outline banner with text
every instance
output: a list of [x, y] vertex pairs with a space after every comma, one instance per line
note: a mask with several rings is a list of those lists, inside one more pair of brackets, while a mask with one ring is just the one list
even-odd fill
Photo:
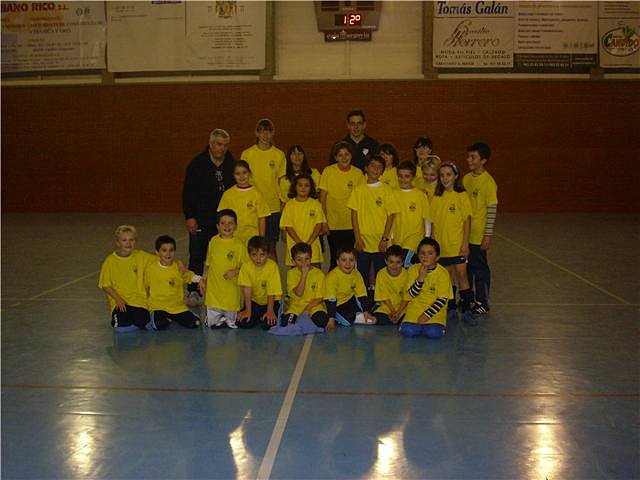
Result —
[[106, 26], [103, 2], [81, 2], [4, 2], [0, 3], [2, 28], [1, 39], [1, 71], [4, 73], [54, 70], [101, 69], [105, 68]]
[[640, 71], [640, 2], [634, 1], [608, 1], [599, 3], [599, 31], [600, 53], [600, 66], [607, 69], [618, 69], [626, 71]]
[[578, 73], [587, 72], [597, 65], [598, 38], [597, 27], [597, 2], [541, 2], [523, 1], [519, 2], [481, 1], [435, 1], [434, 6], [433, 65], [441, 71], [468, 72], [481, 70], [520, 73], [532, 72], [549, 73]]

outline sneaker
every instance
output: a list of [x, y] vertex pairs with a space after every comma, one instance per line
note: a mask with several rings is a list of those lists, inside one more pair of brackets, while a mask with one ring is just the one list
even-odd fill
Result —
[[185, 300], [186, 305], [190, 307], [194, 307], [202, 305], [203, 301], [203, 299], [199, 292], [195, 291], [190, 291], [192, 292], [189, 292]]
[[465, 324], [465, 325], [470, 326], [475, 326], [479, 325], [473, 314], [471, 310], [467, 310], [462, 313], [462, 317]]
[[479, 315], [488, 314], [490, 310], [489, 306], [485, 305], [482, 303], [478, 302], [474, 302], [471, 306], [471, 311], [475, 314]]
[[229, 329], [237, 329], [238, 327], [236, 324], [236, 322], [229, 319], [224, 318], [226, 317], [220, 317], [224, 319], [224, 324], [225, 322]]
[[366, 324], [367, 322], [365, 319], [364, 313], [360, 312], [358, 312], [357, 314], [356, 312], [355, 318], [353, 323], [356, 324]]

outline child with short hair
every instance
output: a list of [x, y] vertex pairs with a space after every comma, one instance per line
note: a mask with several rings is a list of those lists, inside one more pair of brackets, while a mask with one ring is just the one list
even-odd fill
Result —
[[107, 293], [109, 301], [111, 314], [111, 323], [115, 332], [122, 333], [138, 330], [153, 329], [149, 312], [146, 291], [144, 284], [144, 272], [147, 264], [156, 258], [152, 255], [143, 251], [135, 249], [137, 237], [136, 227], [130, 225], [119, 225], [115, 231], [115, 238], [116, 250], [104, 259], [99, 276], [98, 287]]
[[337, 266], [326, 275], [324, 297], [329, 319], [329, 323], [333, 325], [337, 322], [345, 326], [349, 326], [355, 323], [365, 323], [372, 324], [376, 323], [376, 318], [370, 314], [370, 301], [361, 275], [356, 268], [356, 254], [354, 248], [344, 246], [337, 252]]
[[233, 172], [236, 185], [228, 189], [223, 194], [218, 208], [218, 212], [225, 209], [232, 209], [237, 216], [237, 227], [236, 236], [246, 244], [250, 238], [256, 235], [264, 235], [266, 226], [266, 219], [270, 214], [269, 208], [262, 195], [258, 189], [250, 183], [251, 179], [251, 170], [248, 163], [243, 160], [235, 161]]
[[247, 261], [246, 245], [234, 235], [237, 228], [237, 215], [232, 209], [221, 209], [217, 215], [217, 226], [218, 234], [209, 241], [203, 276], [199, 286], [206, 306], [206, 325], [215, 328], [225, 325], [233, 329], [237, 328], [236, 319], [241, 306], [241, 295], [238, 283], [238, 276], [241, 265]]
[[[433, 223], [433, 236], [440, 244], [442, 251], [439, 263], [448, 270], [452, 278], [458, 286], [463, 314], [463, 320], [469, 325], [475, 325], [476, 323], [470, 310], [473, 299], [473, 293], [469, 286], [467, 275], [466, 264], [469, 253], [469, 239], [471, 208], [468, 196], [463, 187], [458, 167], [454, 163], [446, 162], [440, 166], [439, 175], [439, 180], [431, 206], [431, 211]], [[456, 318], [455, 288], [450, 302], [448, 314], [452, 320]]]
[[440, 338], [445, 334], [447, 322], [447, 302], [453, 297], [453, 293], [449, 274], [445, 268], [438, 264], [440, 252], [440, 246], [436, 240], [429, 238], [424, 238], [419, 244], [417, 250], [420, 263], [412, 266], [408, 272], [404, 298], [408, 303], [405, 316], [399, 330], [402, 335], [408, 337], [424, 336], [435, 339]]
[[286, 279], [289, 302], [281, 321], [283, 325], [295, 323], [300, 315], [308, 315], [316, 326], [330, 330], [335, 329], [335, 321], [330, 321], [324, 304], [324, 289], [325, 275], [320, 269], [313, 266], [312, 261], [312, 247], [306, 243], [296, 243], [290, 250], [295, 267], [288, 270]]
[[148, 303], [151, 314], [151, 320], [154, 327], [158, 330], [168, 329], [172, 321], [176, 321], [185, 328], [195, 328], [200, 325], [200, 318], [188, 309], [184, 302], [184, 285], [190, 283], [199, 283], [202, 277], [189, 270], [183, 272], [175, 261], [176, 243], [175, 239], [167, 235], [162, 235], [155, 240], [155, 248], [158, 258], [147, 265], [144, 274], [144, 283], [148, 291]]
[[[301, 174], [293, 180], [288, 196], [292, 199], [284, 205], [280, 222], [280, 226], [286, 233], [287, 251], [291, 250], [295, 244], [304, 243], [311, 245], [312, 251], [312, 263], [319, 267], [323, 261], [323, 255], [319, 237], [323, 225], [326, 221], [321, 203], [316, 199], [317, 195], [314, 182], [310, 174]], [[287, 266], [294, 266], [294, 259], [290, 256], [285, 262]]]
[[397, 324], [402, 318], [408, 302], [404, 298], [404, 293], [407, 281], [407, 270], [403, 268], [404, 256], [403, 249], [398, 245], [391, 245], [385, 253], [385, 258], [386, 268], [381, 269], [376, 276], [375, 293], [374, 301], [379, 305], [373, 312], [377, 320], [377, 324]]
[[237, 322], [238, 328], [251, 328], [258, 324], [266, 331], [276, 324], [280, 308], [280, 300], [283, 293], [278, 265], [272, 259], [268, 258], [269, 250], [269, 245], [264, 236], [254, 236], [249, 240], [247, 249], [251, 261], [243, 263], [238, 276], [238, 284], [242, 287], [244, 302], [244, 309], [239, 312]]
[[364, 281], [373, 298], [373, 282], [376, 274], [384, 265], [384, 253], [390, 244], [391, 229], [399, 209], [394, 192], [389, 186], [380, 181], [380, 177], [385, 167], [385, 162], [378, 154], [366, 159], [365, 169], [366, 177], [366, 183], [357, 186], [349, 198], [347, 205], [351, 210], [351, 216], [355, 239], [355, 245], [358, 252], [357, 257], [357, 267]]
[[487, 258], [487, 253], [493, 232], [498, 201], [496, 182], [486, 169], [486, 164], [489, 160], [491, 155], [490, 147], [484, 143], [479, 142], [467, 147], [467, 162], [471, 171], [463, 177], [463, 184], [468, 194], [472, 209], [469, 240], [469, 260], [467, 267], [470, 284], [474, 286], [475, 296], [475, 301], [471, 312], [478, 314], [486, 314], [490, 310], [489, 297], [491, 274]]
[[397, 171], [398, 180], [400, 188], [394, 191], [400, 211], [394, 221], [392, 233], [393, 243], [400, 246], [404, 253], [405, 267], [409, 267], [414, 254], [414, 250], [422, 238], [431, 234], [430, 210], [429, 200], [424, 192], [412, 186], [416, 175], [416, 167], [412, 162], [406, 161], [399, 165]]

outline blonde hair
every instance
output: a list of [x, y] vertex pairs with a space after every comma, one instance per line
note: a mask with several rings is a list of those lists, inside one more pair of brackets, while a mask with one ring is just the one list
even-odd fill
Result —
[[441, 158], [435, 155], [429, 155], [427, 160], [424, 163], [422, 167], [423, 170], [427, 168], [431, 168], [437, 171], [442, 163]]
[[126, 233], [130, 233], [135, 237], [137, 237], [137, 232], [135, 227], [131, 225], [121, 225], [116, 228], [115, 233], [115, 238], [118, 239], [122, 234]]

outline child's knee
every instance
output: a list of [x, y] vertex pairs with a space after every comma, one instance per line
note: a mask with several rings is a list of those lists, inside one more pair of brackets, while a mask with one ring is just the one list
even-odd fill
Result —
[[421, 326], [417, 324], [407, 323], [409, 322], [405, 322], [400, 325], [399, 331], [403, 336], [408, 337], [417, 337], [421, 335]]
[[424, 331], [424, 335], [431, 339], [437, 339], [441, 338], [445, 335], [445, 331], [446, 331], [444, 326], [439, 324], [426, 324]]

